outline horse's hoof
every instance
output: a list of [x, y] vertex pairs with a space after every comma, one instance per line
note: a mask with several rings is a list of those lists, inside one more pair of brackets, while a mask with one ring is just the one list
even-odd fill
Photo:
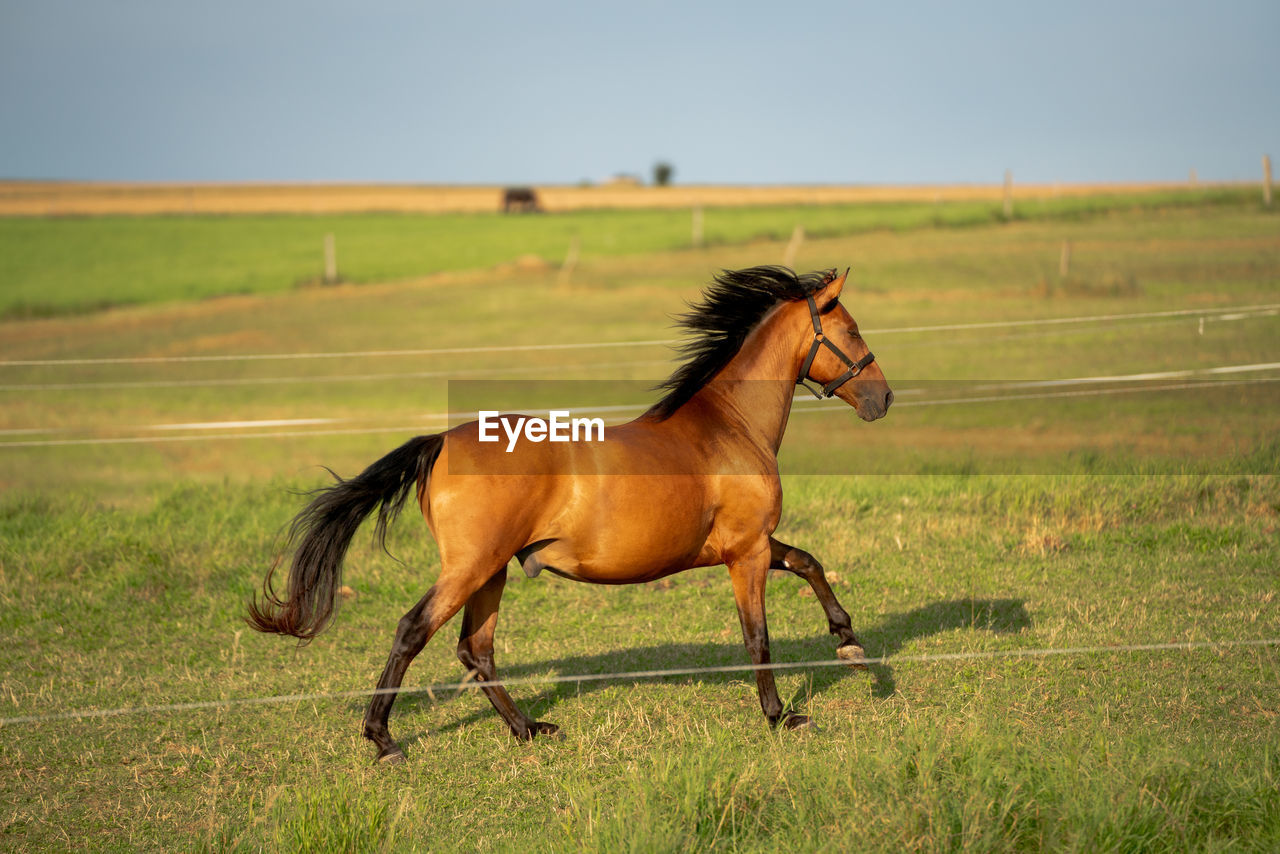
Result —
[[400, 748], [394, 746], [381, 752], [375, 761], [375, 765], [399, 765], [404, 764], [408, 761]]
[[527, 726], [519, 730], [512, 729], [512, 734], [518, 739], [525, 741], [531, 741], [536, 737], [540, 736], [547, 737], [559, 737], [559, 727], [553, 723], [538, 721], [533, 721]]
[[782, 720], [782, 724], [785, 729], [792, 730], [807, 730], [817, 728], [810, 716], [799, 714], [789, 714]]
[[854, 668], [863, 668], [867, 665], [865, 661], [866, 657], [865, 650], [859, 645], [855, 643], [848, 643], [837, 648], [836, 653], [838, 658], [849, 663]]

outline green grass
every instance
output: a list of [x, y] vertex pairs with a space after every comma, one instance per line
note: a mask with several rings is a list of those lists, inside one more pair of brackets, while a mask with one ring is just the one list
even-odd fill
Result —
[[[320, 279], [323, 271], [322, 249], [325, 234], [335, 234], [340, 274], [352, 282], [376, 282], [490, 267], [531, 255], [558, 266], [576, 237], [584, 260], [686, 248], [691, 238], [690, 214], [686, 211], [634, 211], [594, 211], [515, 217], [492, 214], [407, 215], [397, 214], [237, 216], [118, 216], [83, 218], [0, 218], [0, 317], [23, 318], [78, 313], [116, 306], [241, 294], [279, 293]], [[705, 213], [704, 240], [710, 246], [786, 239], [798, 223], [814, 238], [872, 231], [984, 225], [1001, 219], [1000, 205], [986, 202], [884, 203], [856, 205], [717, 208]], [[1015, 219], [1071, 221], [1117, 211], [1215, 206], [1250, 208], [1258, 206], [1252, 190], [1214, 189], [1026, 200], [1015, 207]]]
[[[362, 701], [341, 700], [5, 727], [0, 733], [4, 766], [19, 771], [0, 782], [5, 837], [11, 845], [170, 848], [177, 846], [378, 850], [391, 836], [400, 849], [673, 850], [1042, 848], [1178, 850], [1230, 845], [1268, 851], [1280, 838], [1275, 755], [1280, 657], [1274, 649], [894, 664], [864, 674], [822, 669], [779, 677], [783, 699], [816, 715], [820, 731], [770, 734], [745, 674], [516, 688], [518, 702], [565, 728], [565, 740], [514, 744], [482, 697], [402, 698], [392, 722], [412, 757], [407, 769], [376, 769], [358, 733]], [[889, 655], [1276, 636], [1275, 533], [1280, 496], [1275, 478], [880, 478], [861, 481], [820, 477], [788, 480], [783, 536], [820, 554], [871, 655]], [[159, 489], [147, 510], [115, 509], [70, 498], [4, 501], [5, 572], [0, 627], [5, 636], [6, 714], [368, 687], [379, 670], [395, 620], [436, 574], [436, 552], [416, 519], [396, 528], [391, 545], [402, 566], [360, 540], [346, 579], [356, 590], [332, 630], [308, 648], [245, 632], [238, 616], [296, 499], [277, 483], [258, 486]], [[514, 576], [507, 590], [497, 646], [502, 672], [513, 677], [743, 662], [728, 582], [721, 570], [701, 570], [663, 584], [611, 589]], [[771, 581], [769, 605], [775, 657], [780, 660], [828, 658], [833, 645], [814, 599], [789, 577]], [[448, 633], [430, 644], [410, 674], [414, 684], [454, 681], [460, 674]]]
[[[919, 662], [905, 656], [1104, 645], [1280, 637], [1276, 400], [1273, 385], [947, 407], [899, 407], [871, 426], [842, 410], [793, 417], [785, 447], [784, 513], [778, 535], [819, 557], [869, 653], [891, 658], [863, 673], [818, 667], [779, 676], [783, 701], [816, 717], [816, 732], [770, 733], [747, 673], [519, 686], [512, 694], [526, 710], [562, 725], [564, 739], [514, 744], [485, 699], [471, 692], [401, 697], [391, 721], [411, 760], [404, 768], [377, 768], [359, 730], [364, 700], [345, 698], [0, 726], [0, 848], [20, 850], [854, 850], [1275, 851], [1280, 845], [1280, 651], [1276, 647]], [[329, 631], [307, 647], [249, 632], [240, 619], [305, 491], [325, 481], [321, 463], [349, 475], [410, 435], [397, 429], [448, 403], [447, 375], [473, 369], [610, 384], [659, 379], [671, 368], [660, 345], [625, 354], [590, 351], [301, 361], [4, 367], [0, 429], [0, 442], [151, 436], [147, 424], [243, 418], [342, 417], [333, 427], [391, 433], [0, 448], [0, 717], [200, 700], [369, 690], [381, 670], [397, 620], [436, 578], [440, 559], [423, 523], [409, 515], [391, 531], [391, 559], [359, 534], [344, 579], [354, 590]], [[667, 319], [714, 269], [778, 260], [780, 241], [585, 259], [567, 290], [550, 273], [457, 275], [450, 283], [378, 283], [3, 323], [0, 359], [318, 351], [640, 339], [668, 336]], [[1276, 302], [1280, 249], [1272, 215], [1228, 205], [818, 238], [806, 242], [798, 266], [857, 265], [847, 302], [865, 329]], [[500, 673], [520, 678], [746, 663], [725, 571], [702, 569], [649, 585], [605, 589], [512, 571], [496, 639]], [[1199, 323], [1198, 318], [868, 337], [895, 389], [950, 394], [983, 383], [1280, 361], [1275, 314]], [[835, 647], [815, 600], [795, 577], [770, 580], [768, 608], [775, 660], [828, 659]], [[416, 660], [409, 684], [451, 683], [462, 676], [449, 625]], [[1055, 278], [1062, 239], [1073, 241], [1072, 288]], [[439, 377], [333, 380], [334, 375], [444, 373]], [[60, 382], [169, 384], [35, 389]], [[193, 383], [279, 377], [264, 386]]]

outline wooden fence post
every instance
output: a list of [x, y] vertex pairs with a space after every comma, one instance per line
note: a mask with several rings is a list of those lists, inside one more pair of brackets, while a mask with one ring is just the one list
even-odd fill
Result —
[[1271, 160], [1269, 156], [1264, 154], [1262, 160], [1264, 177], [1263, 184], [1263, 194], [1264, 206], [1271, 207], [1272, 201], [1272, 173]]
[[569, 285], [571, 277], [577, 264], [579, 255], [580, 241], [579, 237], [575, 234], [571, 239], [565, 259], [561, 266], [558, 277], [558, 286], [562, 289], [567, 289]]
[[1069, 240], [1064, 240], [1062, 243], [1060, 258], [1059, 271], [1060, 278], [1066, 279], [1069, 274], [1071, 255], [1071, 245]]
[[333, 233], [326, 233], [324, 241], [324, 283], [331, 284], [337, 282], [338, 277], [337, 268], [335, 239]]
[[691, 238], [693, 248], [701, 248], [703, 241], [703, 210], [700, 206], [694, 208], [692, 212], [692, 220], [691, 227], [692, 231]]
[[784, 253], [783, 266], [790, 268], [794, 267], [796, 257], [805, 238], [804, 230], [802, 225], [796, 224]]

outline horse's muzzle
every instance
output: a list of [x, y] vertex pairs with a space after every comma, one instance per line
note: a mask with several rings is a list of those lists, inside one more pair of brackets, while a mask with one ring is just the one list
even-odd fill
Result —
[[885, 416], [894, 399], [893, 391], [885, 387], [883, 394], [875, 392], [859, 396], [855, 409], [860, 418], [869, 423]]

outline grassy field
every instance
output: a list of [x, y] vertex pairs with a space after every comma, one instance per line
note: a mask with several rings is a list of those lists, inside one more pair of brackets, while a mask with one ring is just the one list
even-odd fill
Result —
[[[0, 317], [22, 318], [85, 312], [115, 306], [241, 294], [280, 293], [322, 280], [325, 234], [335, 235], [339, 275], [355, 283], [369, 283], [500, 266], [545, 269], [561, 265], [575, 240], [583, 261], [688, 248], [693, 236], [690, 210], [572, 211], [548, 216], [504, 216], [494, 213], [409, 213], [213, 216], [118, 216], [63, 218], [0, 217]], [[942, 202], [888, 201], [861, 204], [711, 208], [703, 212], [702, 241], [710, 247], [787, 239], [797, 225], [812, 237], [941, 226], [962, 227], [993, 223], [1002, 217], [1000, 202], [980, 198]], [[1196, 191], [1161, 191], [1032, 199], [1017, 204], [1014, 217], [1025, 220], [1069, 220], [1121, 211], [1215, 205], [1248, 210], [1260, 203], [1252, 189], [1219, 188]]]
[[[891, 659], [865, 673], [817, 667], [780, 676], [783, 700], [816, 716], [816, 732], [769, 733], [748, 674], [522, 685], [515, 700], [564, 729], [564, 739], [514, 744], [483, 697], [453, 690], [401, 698], [391, 721], [411, 757], [404, 768], [377, 768], [359, 732], [360, 697], [0, 726], [0, 847], [15, 849], [450, 850], [1274, 850], [1280, 846], [1280, 650], [1270, 647], [921, 662], [909, 656], [1280, 637], [1276, 370], [1255, 367], [1280, 361], [1280, 232], [1272, 215], [1235, 203], [1116, 210], [960, 228], [838, 229], [805, 242], [796, 266], [856, 265], [848, 303], [900, 398], [886, 420], [866, 426], [846, 410], [796, 411], [784, 450], [786, 500], [779, 536], [816, 553], [870, 654]], [[305, 490], [325, 481], [321, 463], [348, 475], [439, 417], [457, 378], [581, 379], [599, 387], [659, 380], [672, 368], [667, 346], [195, 362], [27, 362], [649, 341], [671, 337], [668, 317], [718, 268], [780, 261], [791, 225], [781, 217], [773, 237], [746, 241], [755, 225], [697, 252], [641, 244], [585, 256], [567, 286], [549, 269], [463, 271], [439, 276], [186, 301], [0, 323], [0, 716], [372, 688], [399, 617], [434, 579], [439, 559], [421, 521], [407, 518], [393, 530], [390, 559], [359, 536], [348, 562], [349, 596], [332, 629], [307, 648], [250, 633], [239, 620]], [[725, 572], [708, 568], [655, 584], [611, 589], [512, 574], [497, 635], [500, 673], [525, 678], [746, 662]], [[775, 661], [828, 659], [835, 648], [816, 602], [795, 578], [772, 580], [768, 608]], [[409, 684], [451, 683], [460, 677], [450, 626], [417, 659]], [[1016, 383], [1244, 366], [1251, 370], [1221, 375], [1033, 387]], [[923, 331], [916, 327], [1106, 316], [1114, 319]], [[137, 219], [137, 253], [157, 234], [186, 221]], [[62, 232], [68, 258], [93, 256], [76, 234]], [[1058, 276], [1062, 241], [1072, 245], [1071, 272]], [[475, 216], [476, 234], [507, 221]]]

